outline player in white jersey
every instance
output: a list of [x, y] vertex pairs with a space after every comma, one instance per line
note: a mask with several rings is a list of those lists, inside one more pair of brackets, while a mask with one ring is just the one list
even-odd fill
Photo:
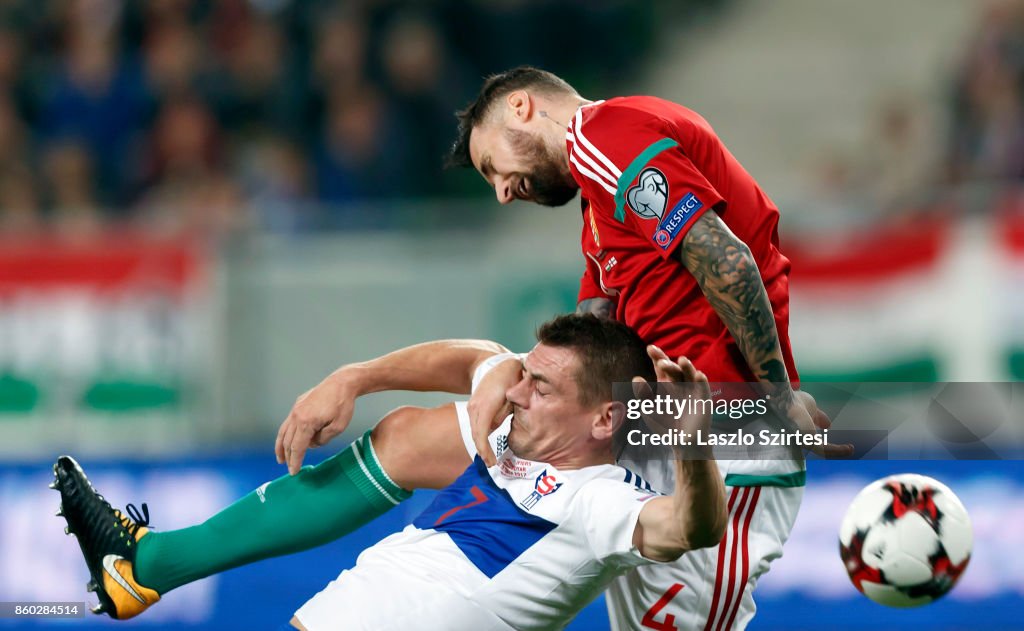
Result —
[[455, 405], [473, 464], [406, 528], [361, 553], [355, 567], [345, 572], [296, 612], [296, 617], [306, 629], [549, 629], [562, 627], [614, 577], [637, 565], [650, 563], [632, 542], [641, 510], [655, 494], [626, 483], [627, 470], [609, 463], [564, 471], [548, 463], [517, 458], [507, 447], [510, 420], [491, 436], [492, 445], [499, 454], [498, 465], [488, 469], [476, 455], [464, 402]]
[[[487, 446], [501, 458], [489, 469], [477, 454], [465, 404], [444, 405], [434, 420], [454, 419], [458, 438], [454, 446], [469, 465], [405, 531], [389, 537], [360, 556], [358, 563], [298, 610], [291, 626], [314, 631], [333, 629], [553, 629], [563, 627], [616, 576], [639, 566], [678, 559], [683, 553], [715, 544], [723, 534], [727, 517], [724, 484], [708, 448], [679, 448], [671, 497], [655, 493], [631, 472], [616, 465], [613, 448], [625, 423], [626, 405], [613, 399], [612, 383], [631, 380], [673, 381], [678, 397], [709, 398], [707, 379], [684, 357], [673, 363], [624, 324], [591, 316], [570, 315], [557, 318], [539, 329], [537, 346], [525, 357], [505, 353], [500, 345], [461, 340], [438, 342], [398, 352], [360, 366], [380, 388], [379, 374], [406, 373], [395, 378], [406, 387], [430, 385], [465, 393], [496, 367], [516, 366], [520, 377], [507, 393], [512, 412]], [[401, 489], [385, 470], [403, 473], [402, 467], [379, 458], [368, 435], [337, 456], [297, 474], [270, 482], [198, 526], [154, 534], [148, 527], [149, 510], [118, 512], [97, 493], [73, 458], [61, 456], [54, 467], [68, 533], [76, 534], [92, 576], [89, 587], [101, 598], [97, 609], [120, 619], [136, 615], [161, 598], [153, 583], [182, 578], [139, 571], [145, 545], [153, 549], [145, 554], [185, 553], [190, 545], [212, 553], [209, 530], [225, 533], [215, 540], [234, 558], [268, 546], [252, 542], [280, 536], [292, 551], [303, 546], [305, 515], [328, 516], [340, 478], [355, 467], [366, 472], [359, 486], [389, 499]], [[695, 411], [680, 418], [661, 420], [661, 428], [708, 432], [711, 423], [707, 413]], [[192, 572], [191, 563], [164, 563], [165, 572]], [[437, 455], [438, 445], [423, 445], [423, 454]], [[287, 513], [291, 526], [277, 524], [277, 516]]]
[[[488, 469], [476, 452], [465, 404], [456, 404], [461, 436], [472, 463], [409, 527], [363, 552], [354, 568], [345, 572], [297, 611], [292, 625], [311, 631], [335, 629], [556, 629], [565, 626], [581, 608], [598, 595], [611, 580], [637, 566], [677, 559], [681, 553], [718, 542], [726, 519], [724, 487], [713, 459], [675, 459], [676, 483], [669, 498], [633, 484], [634, 474], [614, 464], [613, 439], [624, 423], [625, 407], [611, 398], [611, 381], [625, 381], [631, 372], [652, 373], [637, 360], [645, 353], [641, 340], [626, 326], [590, 316], [562, 316], [540, 328], [538, 345], [522, 361], [521, 379], [507, 393], [513, 412], [490, 438], [489, 447], [498, 455], [496, 464]], [[709, 397], [706, 379], [684, 358], [675, 364], [652, 352], [659, 381], [686, 381], [691, 395]], [[480, 375], [510, 356], [495, 355], [467, 372], [461, 360], [440, 368], [478, 380]], [[711, 427], [708, 414], [683, 416], [682, 424], [690, 430]], [[618, 370], [601, 370], [601, 362]]]
[[[612, 631], [643, 631], [650, 628], [665, 631], [722, 631], [744, 629], [755, 614], [753, 592], [757, 582], [768, 570], [771, 562], [780, 557], [799, 510], [806, 479], [806, 469], [801, 455], [789, 449], [774, 450], [758, 449], [756, 458], [747, 460], [727, 459], [734, 451], [715, 447], [716, 462], [725, 484], [728, 501], [728, 522], [723, 538], [718, 545], [689, 552], [673, 563], [640, 566], [612, 581], [606, 594]], [[672, 447], [640, 447], [624, 443], [618, 453], [617, 464], [634, 473], [632, 481], [638, 487], [660, 492], [673, 488], [675, 477]], [[518, 368], [513, 357], [485, 376], [474, 391], [470, 406], [505, 388]], [[809, 394], [797, 391], [796, 396], [815, 420], [825, 425], [828, 421]], [[764, 424], [760, 421], [745, 428], [755, 434]]]
[[[671, 565], [642, 566], [615, 581], [607, 593], [613, 629], [741, 629], [753, 615], [752, 587], [780, 552], [795, 518], [804, 481], [803, 462], [792, 458], [751, 462], [728, 461], [722, 474], [729, 491], [729, 516], [722, 546], [687, 554]], [[372, 361], [342, 367], [301, 398], [281, 428], [277, 447], [299, 463], [307, 446], [327, 443], [351, 418], [351, 401], [360, 395], [385, 389], [426, 389], [424, 383], [437, 384], [445, 374], [433, 359], [436, 347], [421, 344]], [[425, 488], [446, 484], [458, 477], [468, 462], [467, 450], [460, 448], [466, 433], [451, 405], [432, 410], [409, 408], [387, 416], [373, 431], [371, 456], [388, 479], [378, 483], [400, 489]], [[672, 453], [650, 455], [624, 451], [621, 462], [631, 471], [627, 481], [638, 487], [666, 493], [675, 483]], [[504, 402], [507, 388], [518, 381], [523, 367], [516, 356], [492, 355], [497, 364], [474, 392], [470, 407], [478, 396], [500, 384], [498, 394]], [[809, 394], [796, 394], [812, 417], [820, 414]], [[453, 392], [466, 392], [457, 383], [449, 383], [445, 388]], [[456, 451], [450, 450], [453, 443], [460, 444]]]

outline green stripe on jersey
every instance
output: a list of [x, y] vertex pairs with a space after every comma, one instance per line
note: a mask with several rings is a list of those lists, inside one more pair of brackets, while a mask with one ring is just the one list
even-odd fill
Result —
[[624, 204], [626, 192], [629, 186], [651, 159], [667, 149], [678, 146], [677, 142], [670, 138], [663, 138], [650, 145], [638, 154], [618, 179], [615, 197], [615, 219], [623, 223], [625, 218]]
[[786, 474], [765, 475], [761, 476], [757, 475], [727, 474], [725, 481], [726, 486], [741, 487], [752, 487], [756, 486], [779, 487], [800, 487], [806, 485], [806, 471], [799, 471]]

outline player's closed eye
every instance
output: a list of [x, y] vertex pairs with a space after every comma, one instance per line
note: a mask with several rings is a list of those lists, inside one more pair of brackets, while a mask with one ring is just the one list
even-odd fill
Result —
[[521, 372], [521, 379], [524, 379], [533, 381], [533, 389], [539, 396], [543, 397], [548, 395], [550, 393], [542, 391], [538, 382], [532, 379], [524, 367]]

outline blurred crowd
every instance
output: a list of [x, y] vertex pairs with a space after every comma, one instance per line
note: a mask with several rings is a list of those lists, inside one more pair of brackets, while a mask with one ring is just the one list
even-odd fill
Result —
[[[863, 145], [846, 152], [826, 151], [808, 168], [813, 182], [808, 205], [818, 214], [846, 215], [847, 223], [869, 223], [896, 218], [911, 219], [919, 212], [992, 212], [1007, 195], [1015, 196], [1024, 182], [1024, 0], [992, 0], [976, 3], [976, 21], [964, 42], [959, 42], [952, 55], [952, 65], [943, 78], [938, 108], [921, 101], [934, 95], [889, 94], [872, 114]], [[955, 199], [955, 208], [948, 206]]]
[[950, 148], [946, 165], [946, 176], [952, 181], [1006, 179], [1018, 181], [1024, 179], [1024, 0], [997, 0], [986, 5], [954, 78], [952, 93]]
[[[29, 233], [46, 229], [83, 235], [112, 223], [138, 222], [164, 231], [228, 231], [250, 225], [285, 231], [318, 226], [387, 225], [388, 218], [352, 209], [363, 200], [443, 197], [467, 188], [469, 174], [442, 174], [442, 159], [455, 131], [453, 112], [472, 98], [481, 76], [523, 63], [543, 65], [577, 81], [605, 83], [641, 60], [655, 21], [648, 10], [637, 10], [626, 0], [550, 2], [532, 0], [402, 2], [289, 0], [0, 0], [0, 232]], [[625, 28], [637, 38], [615, 37]]]
[[[163, 232], [230, 232], [251, 226], [282, 232], [329, 227], [387, 227], [405, 224], [401, 213], [368, 212], [360, 203], [486, 195], [471, 172], [442, 173], [442, 160], [454, 133], [453, 112], [473, 97], [482, 76], [528, 62], [563, 74], [585, 94], [604, 94], [649, 59], [663, 15], [677, 13], [668, 2], [637, 5], [626, 0], [344, 0], [0, 0], [0, 234], [61, 233], [90, 234], [112, 224], [140, 224]], [[867, 217], [926, 203], [928, 194], [964, 183], [1024, 180], [1024, 0], [992, 0], [980, 8], [977, 25], [952, 70], [943, 117], [928, 121], [912, 98], [895, 96], [880, 108], [867, 146], [855, 156], [820, 159], [811, 169], [819, 185], [847, 208], [849, 193], [870, 190]], [[690, 12], [722, 5], [721, 0], [691, 0]]]

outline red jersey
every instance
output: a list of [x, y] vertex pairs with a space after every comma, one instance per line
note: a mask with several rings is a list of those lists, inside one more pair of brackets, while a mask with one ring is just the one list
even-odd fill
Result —
[[789, 261], [778, 251], [778, 209], [732, 155], [702, 117], [683, 106], [653, 97], [621, 97], [582, 106], [567, 127], [567, 144], [572, 175], [581, 188], [583, 212], [582, 250], [587, 263], [577, 300], [600, 297], [615, 301], [617, 319], [633, 327], [644, 340], [658, 345], [672, 358], [685, 354], [713, 382], [749, 382], [756, 381], [736, 343], [681, 260], [676, 250], [697, 218], [712, 208], [754, 255], [774, 312], [781, 346], [789, 376], [795, 383], [798, 379], [788, 335], [789, 288], [788, 283]]

